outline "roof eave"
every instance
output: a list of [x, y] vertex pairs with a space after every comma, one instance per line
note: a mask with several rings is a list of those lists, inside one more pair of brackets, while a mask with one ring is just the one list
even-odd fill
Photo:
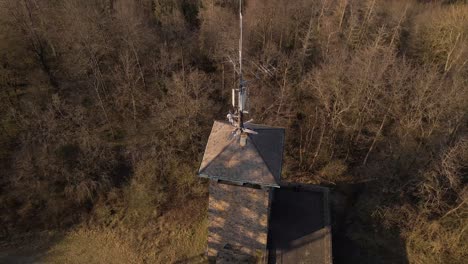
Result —
[[272, 184], [264, 183], [249, 181], [243, 181], [233, 180], [228, 178], [217, 176], [210, 176], [199, 172], [198, 175], [199, 177], [206, 178], [214, 180], [218, 180], [230, 182], [235, 183], [241, 185], [245, 184], [245, 183], [258, 185], [266, 187], [279, 188], [280, 188], [280, 185], [278, 183]]

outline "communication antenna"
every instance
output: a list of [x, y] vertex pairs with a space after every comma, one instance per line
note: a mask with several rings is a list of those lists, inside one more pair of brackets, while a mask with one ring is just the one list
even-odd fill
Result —
[[[243, 78], [242, 65], [243, 34], [243, 23], [242, 4], [242, 0], [239, 0], [239, 24], [240, 28], [239, 49], [239, 72], [238, 70], [239, 78], [239, 87], [236, 89], [232, 89], [232, 105], [234, 109], [234, 114], [230, 113], [226, 116], [231, 124], [237, 128], [232, 132], [238, 134], [243, 134], [247, 133], [252, 134], [258, 134], [258, 133], [250, 129], [244, 127], [244, 115], [249, 113], [246, 109], [247, 93], [246, 83]], [[246, 123], [253, 121], [251, 120], [245, 122]]]
[[239, 24], [240, 28], [239, 49], [239, 104], [238, 108], [239, 112], [239, 126], [242, 127], [243, 125], [242, 121], [243, 117], [243, 113], [245, 106], [245, 88], [243, 79], [242, 66], [242, 59], [243, 37], [243, 25], [242, 4], [242, 0], [239, 0]]

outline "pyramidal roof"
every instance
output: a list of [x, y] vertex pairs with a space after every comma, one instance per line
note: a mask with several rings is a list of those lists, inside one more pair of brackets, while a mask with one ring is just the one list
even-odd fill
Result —
[[247, 134], [247, 141], [245, 146], [241, 146], [239, 140], [240, 137], [233, 134], [234, 127], [225, 122], [215, 121], [211, 131], [199, 171], [199, 176], [214, 179], [228, 181], [242, 184], [246, 183], [257, 184], [265, 186], [279, 187], [281, 173], [284, 137], [284, 129], [249, 123], [245, 123], [245, 127], [255, 131], [259, 134]]

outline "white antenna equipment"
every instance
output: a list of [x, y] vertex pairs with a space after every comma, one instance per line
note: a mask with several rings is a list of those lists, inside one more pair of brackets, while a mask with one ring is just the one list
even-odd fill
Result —
[[242, 59], [243, 37], [243, 25], [242, 2], [244, 0], [239, 0], [239, 24], [240, 28], [239, 49], [239, 72], [238, 70], [239, 78], [239, 87], [236, 89], [232, 89], [232, 105], [234, 109], [234, 113], [230, 112], [227, 116], [227, 118], [231, 124], [235, 127], [233, 133], [240, 134], [246, 133], [253, 134], [258, 134], [258, 133], [250, 129], [244, 127], [244, 124], [253, 121], [251, 120], [244, 123], [243, 118], [245, 117], [242, 115], [249, 113], [246, 109], [247, 95], [247, 89], [245, 85], [247, 83], [243, 80], [242, 65]]

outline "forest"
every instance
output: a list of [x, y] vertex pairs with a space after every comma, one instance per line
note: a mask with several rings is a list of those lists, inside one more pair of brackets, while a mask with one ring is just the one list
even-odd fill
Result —
[[[0, 262], [8, 263], [8, 256], [35, 257], [46, 263], [203, 263], [206, 245], [208, 182], [196, 176], [213, 120], [224, 120], [229, 109], [231, 89], [239, 84], [232, 64], [238, 57], [238, 0], [0, 0]], [[244, 73], [248, 81], [250, 117], [256, 122], [286, 128], [286, 141], [282, 176], [284, 180], [330, 187], [334, 263], [467, 263], [468, 245], [468, 2], [463, 0], [244, 0]]]

